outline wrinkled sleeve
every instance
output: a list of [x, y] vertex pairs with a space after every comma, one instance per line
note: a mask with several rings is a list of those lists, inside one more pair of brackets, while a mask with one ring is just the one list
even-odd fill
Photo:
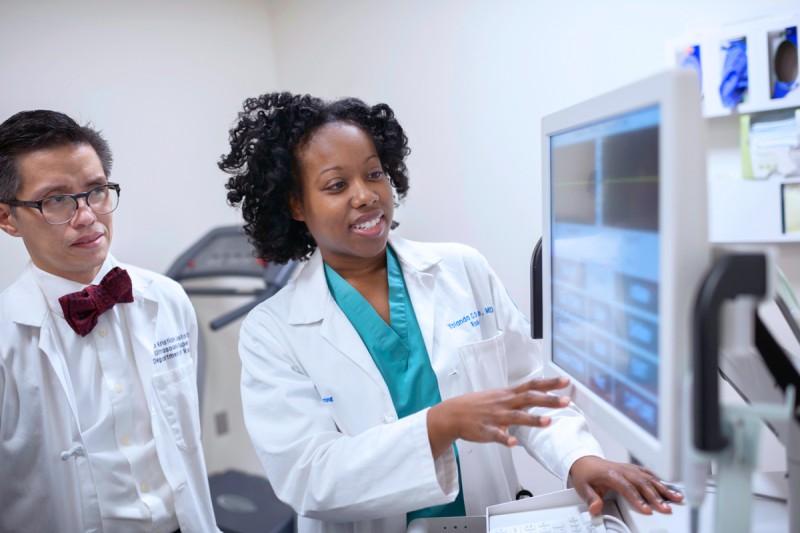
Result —
[[[585, 418], [580, 409], [572, 402], [568, 407], [560, 409], [534, 408], [531, 412], [536, 414], [550, 416], [553, 420], [547, 428], [534, 428], [519, 426], [512, 428], [512, 434], [517, 437], [528, 453], [562, 481], [566, 486], [571, 465], [579, 458], [589, 455], [603, 457], [602, 448], [590, 432]], [[541, 341], [532, 339], [530, 323], [513, 301], [500, 280], [486, 263], [494, 303], [498, 315], [497, 320], [503, 330], [504, 347], [507, 359], [508, 377], [509, 386], [513, 386], [534, 378], [542, 377], [544, 364]]]

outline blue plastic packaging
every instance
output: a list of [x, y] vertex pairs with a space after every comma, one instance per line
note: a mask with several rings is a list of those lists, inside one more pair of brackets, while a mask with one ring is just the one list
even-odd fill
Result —
[[748, 70], [746, 49], [746, 41], [742, 40], [730, 41], [730, 43], [722, 49], [726, 52], [722, 75], [722, 79], [719, 90], [723, 106], [730, 109], [741, 103], [748, 88]]

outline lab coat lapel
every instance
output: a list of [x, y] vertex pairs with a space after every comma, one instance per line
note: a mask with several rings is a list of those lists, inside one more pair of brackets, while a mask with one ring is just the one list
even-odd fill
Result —
[[[320, 335], [342, 354], [363, 369], [368, 376], [375, 382], [385, 388], [385, 383], [375, 363], [355, 329], [341, 310], [331, 298], [332, 304], [328, 308], [320, 328]], [[385, 392], [388, 394], [388, 387]]]
[[148, 296], [148, 289], [152, 280], [146, 280], [130, 271], [134, 301], [130, 303], [121, 305], [129, 330], [132, 348], [138, 371], [143, 383], [149, 383], [153, 368], [152, 359], [154, 351], [153, 343], [156, 336], [156, 329], [158, 313], [158, 301]]
[[433, 274], [416, 270], [412, 268], [403, 268], [403, 273], [415, 313], [425, 344], [428, 354], [434, 354], [433, 350], [436, 310], [434, 288], [435, 290], [436, 280]]
[[320, 254], [316, 251], [305, 265], [296, 280], [296, 288], [289, 315], [289, 323], [294, 324], [307, 324], [321, 321], [319, 335], [340, 353], [355, 363], [375, 382], [388, 392], [384, 381], [370, 354], [355, 329], [333, 299], [328, 288], [324, 272], [324, 266]]
[[[65, 367], [63, 358], [57, 355], [63, 351], [58, 345], [54, 335], [52, 321], [54, 319], [61, 319], [50, 314], [47, 320], [42, 324], [39, 337], [39, 348], [48, 358], [50, 365], [57, 377], [68, 399], [75, 421], [79, 420], [77, 409], [77, 404], [71, 384]], [[63, 354], [67, 356], [70, 354]]]
[[440, 258], [423, 252], [412, 246], [404, 239], [397, 237], [391, 237], [390, 243], [400, 261], [403, 274], [417, 319], [429, 356], [433, 355], [436, 312], [435, 292], [436, 284], [436, 278], [433, 271]]
[[53, 319], [62, 319], [52, 314], [49, 310], [43, 294], [35, 280], [30, 262], [17, 282], [8, 289], [12, 293], [6, 301], [14, 303], [13, 307], [4, 310], [3, 314], [10, 317], [12, 322], [39, 328], [38, 347], [45, 355], [51, 368], [58, 380], [68, 400], [75, 420], [78, 421], [76, 401], [63, 359], [60, 355], [62, 350], [57, 341], [53, 331]]

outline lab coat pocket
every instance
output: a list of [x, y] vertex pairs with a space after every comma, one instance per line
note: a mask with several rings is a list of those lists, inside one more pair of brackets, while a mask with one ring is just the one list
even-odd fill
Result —
[[503, 340], [503, 333], [499, 333], [492, 338], [460, 346], [459, 354], [471, 384], [474, 390], [483, 390], [493, 388], [506, 387], [508, 382], [506, 357]]
[[193, 365], [191, 363], [153, 376], [152, 383], [162, 411], [173, 437], [180, 448], [189, 452], [194, 452], [200, 439], [199, 414], [199, 401]]

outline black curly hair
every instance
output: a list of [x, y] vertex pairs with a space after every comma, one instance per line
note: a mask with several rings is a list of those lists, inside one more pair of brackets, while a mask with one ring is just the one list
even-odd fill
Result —
[[232, 176], [226, 184], [228, 204], [235, 206], [241, 204], [245, 230], [256, 249], [256, 255], [269, 262], [284, 263], [290, 260], [303, 260], [308, 258], [317, 246], [305, 223], [292, 219], [289, 202], [290, 195], [300, 196], [302, 184], [297, 157], [315, 131], [325, 124], [344, 122], [356, 125], [371, 137], [383, 167], [399, 199], [404, 198], [409, 188], [407, 169], [404, 161], [409, 152], [407, 137], [387, 104], [369, 106], [357, 98], [346, 98], [330, 102], [308, 95], [297, 95], [286, 92], [275, 92], [246, 100], [229, 137], [231, 152], [220, 159], [219, 168]]

